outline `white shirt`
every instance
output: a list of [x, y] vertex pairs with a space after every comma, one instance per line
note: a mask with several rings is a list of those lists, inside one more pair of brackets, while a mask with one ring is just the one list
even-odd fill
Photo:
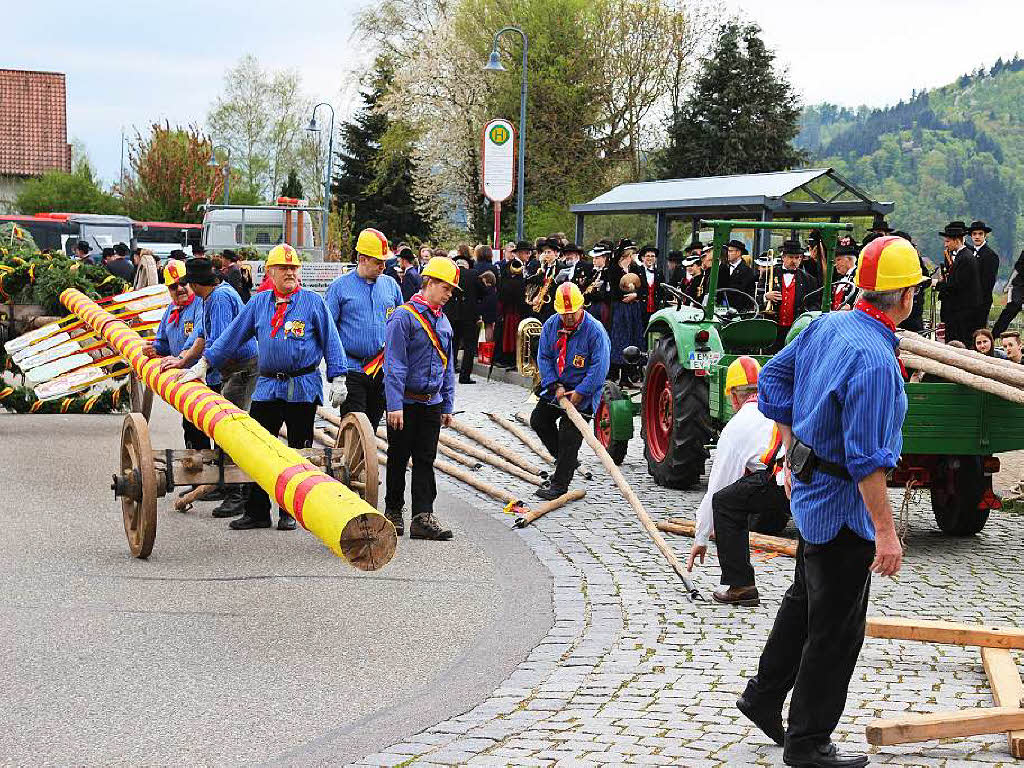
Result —
[[743, 258], [739, 258], [734, 262], [729, 262], [729, 269], [730, 275], [732, 274], [741, 262]]
[[789, 287], [795, 278], [795, 275], [790, 273], [784, 273], [782, 277], [785, 287]]
[[[716, 492], [740, 479], [747, 471], [752, 472], [765, 469], [765, 464], [761, 462], [761, 457], [770, 447], [773, 435], [774, 423], [760, 412], [755, 400], [744, 404], [730, 420], [720, 434], [706, 492], [697, 510], [695, 544], [707, 546], [713, 531], [712, 498]], [[776, 477], [780, 485], [785, 481], [781, 472]], [[784, 451], [784, 446], [779, 452], [780, 458]]]
[[655, 281], [655, 275], [654, 271], [645, 268], [646, 277], [648, 286], [653, 285]]

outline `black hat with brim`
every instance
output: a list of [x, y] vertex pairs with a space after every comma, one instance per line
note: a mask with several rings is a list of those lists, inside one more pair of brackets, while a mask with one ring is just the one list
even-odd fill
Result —
[[958, 238], [963, 238], [968, 232], [966, 225], [963, 221], [950, 221], [943, 230], [939, 232], [940, 236], [957, 239]]
[[181, 284], [216, 285], [217, 281], [214, 265], [211, 260], [203, 257], [195, 257], [186, 261], [186, 269], [185, 276], [179, 281]]
[[845, 256], [856, 258], [859, 252], [859, 250], [856, 245], [841, 245], [836, 248], [836, 257]]
[[550, 249], [556, 252], [560, 252], [562, 248], [560, 241], [554, 238], [548, 238], [541, 243], [538, 250], [543, 250]]
[[686, 252], [690, 253], [694, 251], [699, 251], [703, 249], [704, 245], [701, 241], [694, 241], [689, 244], [686, 248]]
[[687, 267], [695, 265], [700, 263], [701, 259], [700, 255], [684, 257], [681, 261], [682, 266]]
[[583, 248], [579, 245], [572, 242], [568, 242], [562, 249], [562, 254], [575, 253], [581, 255], [585, 252]]
[[743, 241], [733, 239], [727, 242], [727, 248], [735, 248], [741, 251], [741, 254], [746, 255], [748, 252], [747, 247]]
[[681, 262], [683, 258], [683, 253], [678, 250], [670, 250], [667, 255], [667, 262], [672, 263]]
[[645, 255], [649, 253], [653, 254], [657, 257], [659, 253], [659, 249], [652, 245], [645, 245], [639, 250], [639, 255], [641, 258]]
[[526, 252], [533, 252], [534, 248], [533, 244], [528, 241], [518, 241], [515, 246], [515, 252], [525, 251]]
[[800, 242], [796, 240], [786, 240], [782, 246], [782, 254], [787, 255], [803, 255], [804, 249]]
[[891, 232], [892, 229], [885, 220], [884, 217], [876, 216], [873, 221], [872, 225], [870, 229], [874, 231], [885, 232]]
[[975, 231], [983, 231], [986, 233], [992, 232], [992, 228], [986, 225], [985, 221], [976, 220], [971, 223], [967, 229], [969, 233], [973, 233]]

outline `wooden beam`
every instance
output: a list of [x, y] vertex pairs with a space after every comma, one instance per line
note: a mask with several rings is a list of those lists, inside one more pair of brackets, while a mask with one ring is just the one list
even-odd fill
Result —
[[[751, 532], [748, 534], [750, 547], [755, 549], [773, 552], [795, 558], [798, 544], [796, 540]], [[659, 530], [679, 535], [695, 537], [695, 522], [682, 518], [674, 518], [667, 521], [658, 521], [656, 524]], [[716, 538], [712, 533], [712, 539]]]
[[874, 720], [867, 725], [866, 738], [869, 745], [884, 746], [941, 739], [964, 737], [1024, 729], [1024, 709], [1013, 707], [999, 707], [962, 710], [926, 714], [906, 715], [898, 718]]
[[[1024, 706], [1024, 685], [1013, 657], [1009, 649], [982, 647], [981, 655], [985, 671], [992, 689], [996, 705], [1002, 707], [1015, 707]], [[1016, 759], [1024, 758], [1024, 730], [1013, 730], [1008, 732], [1008, 745], [1011, 753]]]
[[1024, 629], [1013, 627], [996, 627], [990, 626], [894, 617], [868, 617], [865, 635], [869, 637], [920, 641], [945, 644], [999, 648], [1024, 649]]

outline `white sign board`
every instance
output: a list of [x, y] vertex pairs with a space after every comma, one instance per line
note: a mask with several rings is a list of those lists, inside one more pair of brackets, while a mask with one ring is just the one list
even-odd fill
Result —
[[[303, 287], [314, 291], [322, 296], [326, 294], [327, 289], [334, 280], [354, 268], [354, 264], [339, 262], [303, 262], [300, 272], [300, 282]], [[254, 290], [259, 287], [265, 276], [265, 261], [247, 261], [242, 263], [250, 268]]]
[[483, 194], [493, 202], [500, 202], [508, 199], [513, 194], [515, 173], [515, 133], [512, 124], [508, 120], [495, 119], [485, 124], [482, 139], [482, 180]]

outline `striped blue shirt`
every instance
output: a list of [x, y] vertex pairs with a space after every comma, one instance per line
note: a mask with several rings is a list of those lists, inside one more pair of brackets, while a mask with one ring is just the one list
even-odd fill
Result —
[[329, 316], [324, 300], [315, 292], [301, 288], [290, 296], [282, 327], [271, 338], [271, 321], [276, 309], [275, 295], [272, 289], [255, 294], [239, 315], [203, 354], [212, 366], [219, 366], [234, 358], [236, 349], [255, 338], [258, 342], [259, 369], [260, 373], [252, 399], [257, 401], [282, 400], [289, 402], [322, 403], [322, 381], [319, 369], [282, 381], [263, 374], [290, 373], [320, 364], [326, 358], [328, 380], [345, 373], [345, 355], [335, 327]]
[[[455, 388], [454, 369], [453, 329], [446, 315], [436, 316], [422, 303], [410, 301], [420, 314], [434, 329], [448, 359], [446, 366], [442, 364], [441, 357], [419, 321], [406, 309], [395, 312], [387, 323], [387, 341], [384, 366], [384, 385], [387, 411], [400, 411], [405, 403], [422, 402], [429, 405], [441, 403], [443, 414], [453, 413]], [[430, 396], [423, 401], [408, 397], [407, 393]]]
[[374, 281], [369, 281], [358, 276], [355, 269], [334, 280], [327, 290], [326, 303], [340, 336], [347, 358], [346, 363], [349, 370], [361, 368], [364, 362], [379, 353], [385, 342], [385, 323], [395, 309], [403, 300], [401, 289], [395, 279], [383, 274]]
[[863, 538], [874, 541], [874, 526], [856, 484], [876, 470], [896, 467], [902, 450], [902, 426], [908, 404], [895, 351], [899, 341], [893, 332], [861, 310], [828, 313], [815, 320], [763, 368], [759, 377], [759, 409], [767, 418], [792, 427], [793, 435], [812, 448], [820, 458], [846, 467], [854, 480], [845, 480], [817, 470], [809, 485], [792, 478], [791, 512], [803, 539], [814, 544], [833, 540], [844, 524]]
[[[220, 283], [202, 302], [202, 325], [197, 325], [188, 342], [189, 347], [197, 337], [205, 338], [206, 349], [220, 336], [241, 312], [244, 305], [236, 291], [228, 283]], [[236, 352], [225, 362], [250, 360], [257, 355], [256, 342], [250, 339], [234, 351]]]
[[180, 308], [179, 314], [174, 322], [170, 322], [170, 317], [173, 311], [179, 308], [172, 304], [168, 306], [162, 317], [153, 340], [153, 345], [158, 355], [163, 356], [172, 355], [176, 356], [189, 346], [187, 342], [201, 321], [203, 301], [194, 295], [192, 301], [185, 307]]

